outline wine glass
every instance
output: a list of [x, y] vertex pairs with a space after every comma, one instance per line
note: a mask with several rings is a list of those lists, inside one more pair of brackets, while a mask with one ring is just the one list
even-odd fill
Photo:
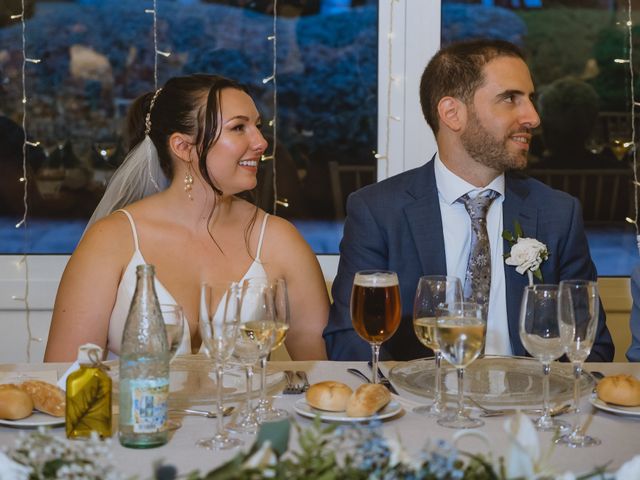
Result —
[[563, 336], [565, 343], [565, 352], [573, 365], [574, 379], [574, 424], [571, 432], [562, 436], [555, 441], [571, 447], [581, 447], [598, 445], [602, 442], [596, 438], [584, 434], [580, 422], [580, 380], [583, 364], [590, 352], [594, 342], [598, 323], [599, 309], [599, 296], [596, 282], [583, 280], [569, 280], [560, 282], [558, 302], [558, 314], [562, 329], [570, 333]]
[[252, 278], [244, 281], [242, 289], [241, 310], [241, 336], [253, 342], [259, 346], [259, 359], [261, 368], [260, 385], [260, 397], [255, 412], [259, 424], [289, 416], [287, 411], [273, 408], [267, 398], [266, 391], [266, 371], [268, 355], [274, 349], [280, 346], [284, 340], [289, 327], [289, 315], [286, 285], [282, 279], [271, 281], [265, 278]]
[[223, 372], [225, 363], [232, 354], [238, 333], [240, 288], [238, 284], [208, 284], [204, 283], [201, 287], [201, 296], [199, 321], [200, 331], [207, 354], [213, 362], [216, 375], [217, 399], [216, 405], [217, 423], [216, 434], [211, 438], [202, 439], [197, 441], [195, 445], [212, 450], [222, 450], [240, 446], [243, 442], [238, 439], [230, 437], [225, 430], [223, 424]]
[[170, 361], [173, 361], [183, 341], [183, 337], [185, 332], [185, 320], [183, 310], [180, 305], [172, 304], [161, 304], [160, 307], [167, 334], [167, 337], [170, 350]]
[[564, 352], [564, 344], [557, 312], [559, 286], [540, 284], [525, 287], [522, 299], [519, 323], [519, 335], [525, 349], [534, 357], [542, 363], [543, 369], [543, 414], [535, 422], [536, 429], [540, 431], [554, 431], [559, 428], [566, 428], [568, 423], [552, 418], [550, 414], [549, 397], [549, 381], [550, 363], [560, 357]]
[[462, 285], [459, 278], [451, 276], [431, 275], [419, 278], [414, 304], [413, 319], [414, 330], [419, 341], [434, 352], [435, 370], [435, 377], [434, 400], [433, 404], [428, 406], [420, 406], [413, 409], [415, 413], [433, 416], [440, 416], [447, 408], [442, 402], [441, 383], [441, 363], [442, 355], [435, 337], [436, 317], [436, 308], [442, 304], [449, 304], [463, 301]]
[[484, 425], [482, 420], [470, 417], [464, 410], [464, 369], [476, 359], [483, 352], [486, 334], [486, 318], [484, 305], [467, 302], [456, 302], [450, 304], [440, 305], [436, 311], [436, 320], [435, 337], [444, 358], [457, 369], [458, 386], [457, 391], [457, 410], [454, 414], [439, 418], [436, 422], [442, 426], [459, 429], [474, 428]]
[[401, 317], [401, 303], [398, 278], [396, 272], [369, 270], [355, 273], [350, 305], [352, 324], [358, 335], [371, 345], [372, 355], [372, 361], [373, 383], [378, 383], [378, 367], [379, 353], [381, 344], [392, 336], [399, 326]]
[[[183, 310], [180, 305], [172, 304], [160, 304], [161, 313], [165, 326], [170, 353], [170, 363], [172, 363], [182, 343], [185, 330], [185, 320]], [[181, 422], [175, 419], [167, 419], [166, 425], [168, 430], [174, 430], [181, 427]]]

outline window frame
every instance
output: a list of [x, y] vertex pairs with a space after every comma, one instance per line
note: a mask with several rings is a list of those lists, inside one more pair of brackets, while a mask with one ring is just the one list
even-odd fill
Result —
[[[379, 158], [377, 164], [377, 181], [381, 180], [418, 166], [429, 160], [436, 150], [435, 140], [423, 117], [419, 102], [419, 85], [421, 73], [428, 61], [440, 46], [441, 0], [384, 0], [379, 2], [378, 11], [378, 107], [377, 152], [383, 155], [387, 151], [387, 158]], [[29, 299], [31, 307], [41, 308], [48, 304], [53, 305], [58, 282], [70, 255], [58, 254], [54, 255], [27, 255], [30, 282], [43, 288], [30, 289]], [[11, 288], [1, 288], [3, 293], [0, 297], [0, 310], [20, 308], [20, 303], [12, 299], [13, 295], [20, 296], [24, 292], [25, 272], [21, 260], [23, 255], [0, 255], [0, 284]], [[332, 280], [337, 270], [339, 254], [318, 255], [326, 280]], [[390, 23], [393, 17], [393, 38], [389, 39]], [[389, 90], [389, 66], [393, 80]], [[388, 111], [400, 120], [388, 118]]]

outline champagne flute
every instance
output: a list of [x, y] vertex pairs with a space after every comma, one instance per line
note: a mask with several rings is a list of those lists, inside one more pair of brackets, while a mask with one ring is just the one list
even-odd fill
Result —
[[559, 286], [540, 284], [525, 287], [521, 305], [519, 324], [519, 334], [523, 345], [530, 354], [542, 363], [543, 369], [543, 414], [535, 422], [536, 429], [540, 431], [554, 431], [559, 428], [566, 428], [568, 423], [552, 418], [550, 414], [549, 397], [549, 381], [550, 363], [560, 357], [564, 352], [564, 345], [558, 315], [558, 296]]
[[463, 301], [462, 285], [459, 278], [451, 276], [431, 275], [419, 278], [414, 304], [413, 319], [414, 330], [419, 341], [434, 352], [435, 370], [435, 377], [434, 400], [433, 404], [428, 406], [420, 406], [413, 409], [415, 413], [438, 417], [446, 411], [446, 405], [442, 403], [441, 382], [441, 363], [442, 355], [435, 337], [436, 319], [436, 308], [442, 304], [449, 304]]
[[583, 280], [568, 280], [560, 282], [558, 302], [558, 314], [562, 329], [570, 334], [562, 336], [565, 342], [565, 352], [573, 365], [574, 379], [574, 422], [572, 431], [558, 438], [555, 442], [572, 447], [582, 447], [599, 445], [601, 440], [584, 434], [580, 421], [580, 380], [583, 364], [590, 352], [594, 342], [598, 323], [599, 309], [599, 296], [596, 282]]
[[[287, 417], [288, 413], [284, 410], [273, 408], [267, 398], [266, 389], [266, 371], [268, 356], [271, 350], [278, 347], [284, 340], [289, 327], [288, 304], [286, 297], [286, 289], [278, 288], [279, 281], [272, 282], [265, 278], [252, 278], [244, 281], [242, 289], [241, 310], [241, 336], [253, 342], [259, 346], [259, 359], [261, 368], [260, 385], [260, 397], [255, 412], [258, 422], [261, 423]], [[285, 295], [283, 300], [277, 301], [275, 295]], [[281, 308], [284, 303], [285, 311]]]
[[369, 270], [355, 273], [350, 305], [352, 324], [358, 335], [371, 345], [372, 355], [372, 361], [373, 383], [378, 383], [378, 367], [379, 353], [381, 344], [392, 336], [398, 328], [401, 318], [401, 303], [398, 278], [396, 272]]
[[213, 362], [216, 375], [217, 399], [216, 405], [217, 423], [217, 432], [212, 438], [197, 440], [196, 445], [212, 450], [222, 450], [232, 448], [243, 444], [241, 440], [230, 437], [225, 430], [223, 424], [223, 377], [224, 365], [232, 354], [238, 332], [240, 288], [238, 284], [206, 284], [201, 285], [201, 296], [199, 322], [201, 335], [208, 355]]
[[458, 386], [457, 391], [457, 413], [437, 419], [437, 423], [442, 426], [459, 429], [474, 428], [484, 425], [482, 420], [470, 417], [464, 410], [464, 369], [476, 359], [483, 352], [486, 334], [486, 319], [484, 306], [480, 304], [467, 302], [458, 302], [439, 306], [436, 312], [436, 320], [435, 337], [444, 358], [457, 369]]

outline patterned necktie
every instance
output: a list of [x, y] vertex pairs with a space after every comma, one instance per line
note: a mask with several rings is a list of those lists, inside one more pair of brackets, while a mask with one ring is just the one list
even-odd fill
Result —
[[471, 219], [471, 226], [472, 230], [470, 250], [464, 285], [464, 297], [466, 301], [488, 305], [489, 299], [491, 279], [491, 259], [490, 246], [486, 223], [486, 215], [493, 200], [499, 196], [498, 192], [491, 190], [485, 190], [472, 200], [467, 193], [458, 199], [465, 207]]

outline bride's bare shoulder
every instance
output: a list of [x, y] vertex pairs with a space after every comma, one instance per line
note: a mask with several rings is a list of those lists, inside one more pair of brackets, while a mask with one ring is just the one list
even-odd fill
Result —
[[84, 234], [78, 246], [78, 249], [100, 249], [101, 252], [106, 253], [131, 252], [133, 245], [133, 232], [129, 221], [126, 215], [122, 212], [116, 211], [94, 223]]

